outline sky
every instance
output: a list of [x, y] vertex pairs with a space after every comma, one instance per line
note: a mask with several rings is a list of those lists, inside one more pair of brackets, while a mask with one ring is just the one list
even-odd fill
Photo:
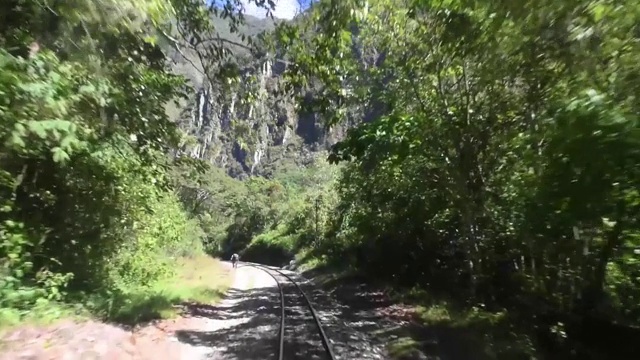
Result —
[[[272, 13], [274, 17], [282, 19], [292, 19], [297, 14], [308, 7], [313, 0], [273, 0], [276, 5]], [[266, 18], [266, 9], [257, 6], [254, 1], [246, 0], [239, 0], [245, 6], [245, 14], [260, 18]], [[213, 0], [213, 2], [219, 1], [223, 3], [223, 0]], [[211, 4], [212, 0], [204, 0]]]
[[[308, 7], [309, 0], [274, 0], [276, 6], [274, 11], [273, 9], [273, 16], [282, 19], [291, 19], [302, 10]], [[266, 15], [266, 10], [257, 6], [253, 2], [246, 0], [242, 0], [242, 2], [245, 7], [245, 14], [254, 16], [260, 18], [264, 18]]]

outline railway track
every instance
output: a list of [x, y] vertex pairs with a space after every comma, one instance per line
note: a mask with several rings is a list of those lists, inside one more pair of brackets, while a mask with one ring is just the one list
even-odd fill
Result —
[[280, 295], [281, 318], [278, 339], [278, 353], [276, 359], [279, 360], [289, 359], [291, 357], [285, 357], [285, 350], [284, 346], [285, 342], [286, 314], [287, 304], [284, 285], [281, 279], [284, 278], [289, 283], [295, 286], [298, 295], [302, 298], [312, 316], [326, 355], [326, 360], [336, 360], [333, 350], [329, 342], [316, 311], [310, 299], [297, 282], [289, 275], [279, 270], [258, 264], [244, 263], [240, 267], [253, 267], [262, 270], [271, 276], [276, 282]]

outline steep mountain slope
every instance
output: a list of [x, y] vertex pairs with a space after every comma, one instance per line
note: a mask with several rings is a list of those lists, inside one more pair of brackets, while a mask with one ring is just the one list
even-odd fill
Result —
[[[175, 108], [169, 109], [171, 116], [175, 118], [188, 136], [182, 150], [224, 169], [229, 175], [241, 179], [249, 175], [259, 175], [270, 176], [277, 167], [303, 166], [311, 162], [344, 135], [344, 128], [338, 127], [327, 132], [317, 115], [297, 111], [292, 97], [276, 95], [282, 73], [287, 65], [282, 62], [260, 59], [244, 47], [231, 45], [236, 64], [240, 67], [243, 78], [241, 83], [226, 91], [214, 88], [203, 74], [201, 61], [195, 53], [179, 52], [169, 47], [165, 48], [173, 62], [174, 71], [187, 77], [196, 91], [188, 101]], [[215, 19], [220, 37], [236, 43], [249, 45], [240, 35], [254, 36], [275, 28], [273, 20], [246, 16], [246, 20], [237, 33], [230, 33], [227, 20]], [[249, 89], [255, 98], [245, 102]]]

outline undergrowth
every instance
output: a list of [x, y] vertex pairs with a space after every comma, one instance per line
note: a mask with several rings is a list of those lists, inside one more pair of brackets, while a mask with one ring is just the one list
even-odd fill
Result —
[[63, 301], [50, 301], [43, 299], [36, 301], [36, 305], [23, 311], [13, 308], [0, 308], [0, 328], [6, 329], [25, 324], [38, 325], [48, 325], [63, 319], [75, 319], [79, 321], [95, 318], [105, 321], [128, 325], [133, 325], [152, 320], [171, 318], [180, 314], [180, 305], [192, 302], [207, 304], [215, 303], [221, 299], [231, 283], [231, 272], [217, 259], [204, 255], [174, 259], [173, 264], [177, 270], [173, 275], [146, 286], [130, 287], [117, 292], [85, 294], [81, 293], [72, 293]]
[[[167, 22], [184, 20], [206, 26], [210, 18], [193, 16], [200, 5], [161, 0], [144, 2], [127, 0], [43, 4], [33, 0], [24, 0], [18, 6], [13, 2], [2, 2], [0, 13], [13, 22], [0, 24], [0, 232], [0, 326], [29, 321], [45, 322], [67, 316], [93, 316], [130, 321], [157, 316], [173, 303], [190, 298], [214, 298], [218, 293], [173, 288], [167, 284], [181, 275], [174, 271], [182, 265], [174, 259], [187, 256], [201, 256], [206, 238], [200, 219], [194, 215], [180, 190], [193, 174], [204, 172], [205, 164], [175, 153], [183, 135], [165, 110], [166, 105], [184, 96], [187, 86], [185, 78], [173, 74], [153, 35], [158, 33], [142, 23], [161, 26]], [[37, 24], [28, 19], [39, 19]]]
[[436, 329], [445, 343], [455, 343], [459, 346], [464, 346], [486, 359], [514, 359], [535, 357], [536, 351], [532, 337], [531, 328], [525, 328], [508, 310], [491, 311], [478, 306], [468, 306], [461, 304], [453, 298], [443, 295], [437, 296], [430, 294], [428, 290], [415, 288], [404, 292], [397, 292], [394, 297], [397, 301], [412, 304], [415, 308], [415, 317], [422, 325]]
[[88, 305], [96, 313], [106, 319], [126, 324], [135, 324], [156, 319], [169, 318], [178, 315], [182, 304], [192, 302], [207, 304], [215, 303], [222, 297], [230, 285], [231, 277], [229, 270], [223, 267], [219, 260], [202, 255], [189, 258], [183, 258], [176, 260], [175, 265], [177, 270], [174, 276], [166, 278], [150, 286], [134, 288], [108, 297], [99, 297]]

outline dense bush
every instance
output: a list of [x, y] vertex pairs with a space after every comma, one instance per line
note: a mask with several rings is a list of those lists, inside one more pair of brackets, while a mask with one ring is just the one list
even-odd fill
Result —
[[[640, 323], [639, 234], [640, 143], [638, 113], [638, 35], [636, 29], [640, 8], [635, 2], [577, 1], [512, 3], [489, 1], [354, 1], [320, 1], [301, 24], [302, 35], [289, 28], [285, 40], [296, 65], [288, 68], [284, 75], [299, 86], [314, 82], [315, 111], [322, 112], [329, 123], [366, 120], [369, 110], [377, 112], [334, 147], [330, 160], [348, 163], [335, 189], [340, 196], [336, 206], [329, 207], [321, 243], [304, 253], [329, 261], [348, 263], [370, 276], [397, 284], [426, 288], [433, 294], [445, 293], [464, 307], [505, 313], [536, 335], [530, 345], [542, 345], [566, 357], [631, 357], [635, 343], [615, 344], [607, 334], [638, 337]], [[310, 243], [303, 234], [311, 234], [315, 196], [304, 201], [290, 216], [279, 217], [280, 225], [289, 224], [305, 247]], [[494, 356], [509, 356], [511, 349], [501, 354], [496, 346]], [[267, 239], [277, 239], [269, 227]], [[281, 238], [288, 243], [289, 231]], [[522, 350], [532, 355], [532, 348]]]
[[[138, 1], [120, 0], [56, 2], [49, 6], [32, 0], [9, 0], [0, 6], [0, 308], [17, 310], [22, 315], [44, 301], [65, 300], [65, 293], [115, 294], [151, 286], [155, 282], [172, 274], [175, 258], [201, 253], [206, 236], [197, 218], [192, 218], [192, 209], [185, 209], [176, 188], [182, 179], [172, 170], [184, 166], [176, 152], [181, 133], [165, 112], [167, 104], [183, 95], [185, 87], [184, 78], [171, 74], [162, 51], [155, 44], [155, 37], [168, 21], [184, 21], [204, 32], [210, 19], [193, 2], [161, 0]], [[187, 165], [197, 172], [199, 168], [192, 162]]]
[[218, 170], [207, 171], [198, 182], [191, 187], [183, 187], [183, 199], [198, 204], [199, 219], [207, 235], [207, 251], [226, 258], [235, 252], [239, 253], [243, 260], [281, 265], [286, 264], [302, 249], [317, 246], [317, 241], [330, 218], [329, 213], [337, 200], [336, 195], [330, 192], [333, 182], [337, 178], [338, 168], [328, 164], [323, 159], [319, 159], [307, 168], [292, 168], [276, 169], [272, 178], [253, 177], [245, 181], [234, 180]]

